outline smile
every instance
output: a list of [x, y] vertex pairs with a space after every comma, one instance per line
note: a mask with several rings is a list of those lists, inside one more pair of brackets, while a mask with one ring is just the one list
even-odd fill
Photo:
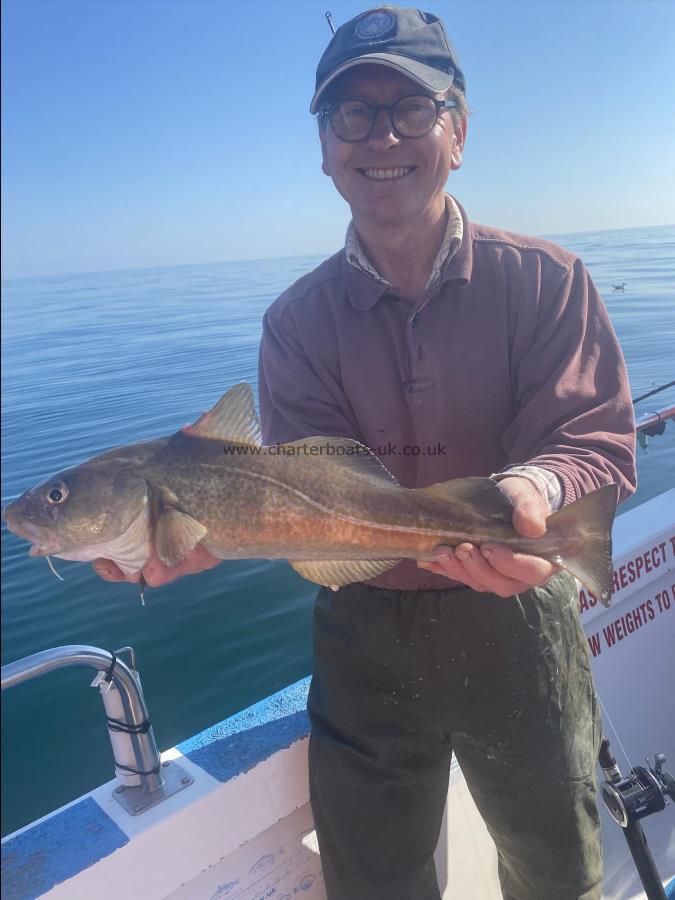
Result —
[[375, 180], [396, 180], [405, 177], [415, 170], [415, 166], [407, 166], [405, 167], [379, 168], [360, 168], [358, 171], [362, 173], [367, 178]]

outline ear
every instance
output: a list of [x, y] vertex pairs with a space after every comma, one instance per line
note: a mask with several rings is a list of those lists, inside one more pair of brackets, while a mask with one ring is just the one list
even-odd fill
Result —
[[322, 155], [322, 170], [325, 175], [330, 176], [330, 169], [328, 159], [327, 138], [326, 127], [320, 127], [319, 133]]
[[465, 119], [460, 125], [454, 127], [454, 145], [451, 154], [451, 170], [457, 170], [461, 167], [463, 150], [464, 144], [466, 139], [467, 127], [467, 122]]

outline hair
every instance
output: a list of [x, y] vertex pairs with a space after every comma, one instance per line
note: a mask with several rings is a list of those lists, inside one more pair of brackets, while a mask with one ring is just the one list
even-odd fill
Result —
[[[451, 86], [445, 93], [445, 98], [456, 102], [456, 107], [448, 110], [452, 119], [454, 128], [460, 128], [465, 125], [471, 113], [466, 100], [465, 94], [452, 84]], [[317, 123], [320, 131], [326, 128], [328, 119], [325, 114], [328, 107], [334, 102], [337, 95], [333, 85], [329, 85], [322, 98], [320, 107], [316, 115]]]
[[446, 99], [455, 101], [457, 105], [455, 108], [451, 108], [449, 111], [455, 128], [461, 127], [465, 125], [471, 113], [466, 100], [465, 94], [452, 84], [446, 93]]

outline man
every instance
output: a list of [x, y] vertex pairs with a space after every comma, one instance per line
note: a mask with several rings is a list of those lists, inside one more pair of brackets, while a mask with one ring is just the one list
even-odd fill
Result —
[[[352, 210], [345, 248], [288, 289], [265, 315], [260, 361], [260, 405], [265, 444], [321, 435], [353, 437], [374, 449], [403, 486], [417, 487], [471, 475], [493, 476], [514, 505], [513, 524], [524, 537], [542, 536], [550, 512], [603, 484], [615, 482], [625, 497], [635, 485], [633, 411], [621, 354], [598, 294], [579, 259], [550, 243], [475, 225], [444, 188], [450, 172], [460, 168], [466, 135], [465, 79], [440, 19], [418, 10], [385, 7], [365, 12], [338, 29], [319, 63], [311, 111], [318, 114], [323, 167]], [[315, 620], [315, 670], [310, 695], [310, 788], [329, 900], [439, 900], [432, 854], [438, 838], [453, 749], [498, 850], [500, 879], [505, 900], [589, 900], [600, 897], [602, 873], [594, 774], [601, 727], [573, 580], [543, 559], [515, 554], [501, 544], [440, 548], [433, 563], [403, 562], [374, 581], [318, 593]], [[144, 575], [152, 584], [217, 563], [199, 548], [173, 572], [151, 562]]]

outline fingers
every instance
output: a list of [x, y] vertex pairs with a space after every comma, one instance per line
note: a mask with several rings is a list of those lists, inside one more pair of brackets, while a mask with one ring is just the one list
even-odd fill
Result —
[[480, 548], [464, 542], [453, 549], [449, 547], [438, 548], [435, 560], [418, 563], [419, 567], [462, 583], [479, 592], [490, 592], [502, 597], [509, 597], [545, 583], [555, 572], [559, 571], [559, 567], [540, 558], [515, 553], [505, 546], [497, 544], [484, 544]]
[[497, 543], [486, 543], [481, 546], [481, 553], [493, 568], [505, 576], [513, 579], [522, 581], [533, 587], [542, 585], [553, 575], [561, 570], [561, 567], [542, 558], [528, 554], [515, 553], [505, 546]]
[[434, 573], [465, 584], [475, 590], [481, 592], [488, 590], [480, 578], [479, 573], [474, 569], [467, 568], [464, 564], [467, 558], [465, 554], [477, 549], [470, 544], [462, 544], [456, 548], [446, 547], [438, 548], [435, 560], [425, 563], [418, 563], [419, 566]]
[[213, 556], [200, 545], [199, 545], [175, 566], [171, 567], [164, 564], [159, 558], [154, 550], [142, 570], [132, 575], [125, 575], [113, 561], [101, 558], [96, 560], [92, 563], [93, 571], [104, 580], [115, 582], [123, 581], [135, 583], [139, 582], [142, 573], [147, 585], [151, 587], [158, 587], [168, 583], [184, 575], [194, 574], [213, 567], [222, 561], [218, 558]]
[[147, 584], [152, 587], [159, 587], [185, 575], [195, 574], [218, 565], [223, 560], [213, 556], [199, 544], [175, 566], [170, 567], [164, 564], [154, 551], [143, 569], [143, 574]]
[[440, 568], [431, 570], [459, 581], [480, 592], [490, 592], [506, 598], [531, 587], [521, 580], [512, 578], [497, 571], [482, 555], [478, 547], [468, 543], [464, 543], [457, 546], [454, 550], [444, 547], [440, 552]]
[[528, 589], [532, 586], [521, 578], [514, 578], [496, 569], [486, 557], [481, 553], [481, 549], [469, 544], [463, 544], [457, 548], [456, 555], [461, 562], [465, 570], [473, 580], [483, 585], [483, 591], [494, 593], [502, 597], [508, 597]]
[[104, 558], [100, 558], [92, 561], [92, 568], [97, 575], [104, 580], [114, 582], [125, 581], [134, 583], [139, 581], [140, 577], [140, 573], [136, 573], [131, 575], [127, 575], [112, 561]]

